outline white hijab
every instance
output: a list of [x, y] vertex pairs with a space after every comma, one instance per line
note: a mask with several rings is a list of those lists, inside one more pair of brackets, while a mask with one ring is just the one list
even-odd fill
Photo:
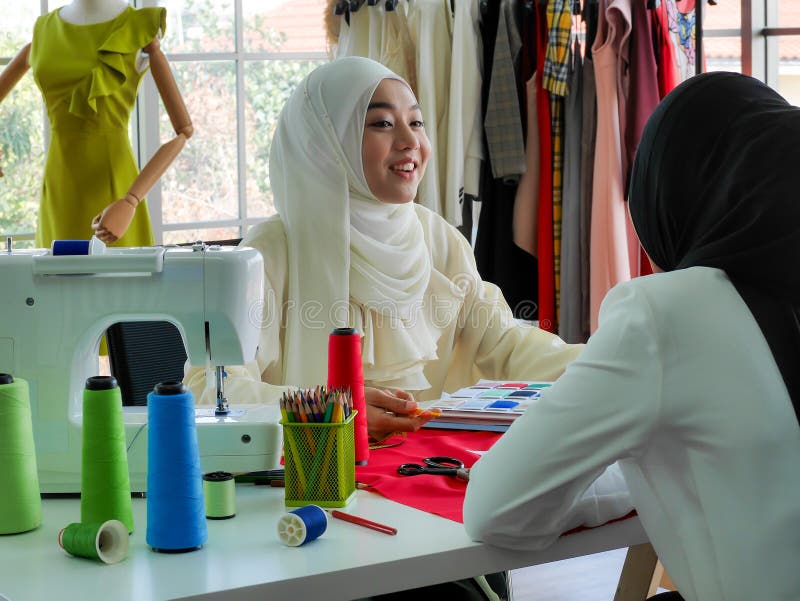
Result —
[[[328, 336], [335, 327], [355, 327], [362, 333], [365, 380], [375, 383], [418, 390], [430, 387], [422, 372], [426, 362], [436, 358], [436, 340], [428, 326], [422, 302], [431, 274], [430, 257], [413, 203], [397, 204], [382, 203], [370, 192], [362, 167], [361, 149], [366, 111], [375, 89], [383, 78], [403, 79], [373, 60], [347, 56], [317, 68], [298, 86], [280, 114], [270, 153], [270, 178], [276, 205], [286, 231], [288, 246], [289, 301], [284, 354], [284, 383], [309, 387], [326, 381]], [[385, 327], [391, 328], [391, 344], [375, 344], [378, 326], [383, 339]], [[380, 366], [375, 366], [377, 345], [381, 348]]]

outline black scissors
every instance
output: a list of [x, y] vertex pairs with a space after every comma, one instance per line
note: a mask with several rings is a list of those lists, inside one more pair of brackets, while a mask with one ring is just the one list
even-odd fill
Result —
[[405, 463], [399, 466], [397, 470], [399, 474], [407, 476], [427, 474], [453, 476], [464, 481], [469, 481], [469, 468], [465, 468], [463, 462], [458, 459], [446, 456], [435, 456], [423, 459], [423, 464], [413, 463]]

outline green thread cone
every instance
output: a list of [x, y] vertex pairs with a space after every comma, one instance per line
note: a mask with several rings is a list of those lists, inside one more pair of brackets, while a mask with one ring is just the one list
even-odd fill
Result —
[[58, 543], [65, 551], [74, 556], [100, 560], [108, 564], [116, 563], [124, 559], [127, 554], [129, 539], [127, 528], [123, 523], [117, 520], [109, 520], [103, 523], [72, 523], [60, 531], [58, 535]]
[[42, 511], [35, 452], [28, 384], [25, 380], [13, 378], [6, 374], [0, 374], [0, 456], [0, 481], [4, 490], [0, 496], [0, 534], [7, 534], [23, 532], [37, 528], [41, 523]]
[[88, 379], [83, 394], [82, 471], [81, 476], [81, 523], [100, 523], [114, 519], [121, 521], [131, 533], [134, 528], [122, 408], [121, 393], [114, 378], [97, 376]]

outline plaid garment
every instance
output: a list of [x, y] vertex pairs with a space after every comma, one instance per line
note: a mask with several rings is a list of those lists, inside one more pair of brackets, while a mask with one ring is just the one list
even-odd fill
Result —
[[544, 65], [543, 86], [553, 94], [562, 97], [566, 96], [568, 91], [568, 82], [571, 46], [572, 18], [570, 8], [570, 2], [566, 0], [548, 0], [546, 12], [548, 29], [549, 33]]
[[555, 304], [555, 332], [559, 331], [557, 325], [560, 320], [560, 268], [562, 221], [563, 162], [563, 139], [564, 123], [563, 118], [564, 98], [556, 95], [550, 95], [552, 154], [552, 193], [553, 237], [554, 257], [553, 261]]
[[487, 106], [484, 125], [490, 162], [494, 178], [516, 181], [525, 170], [525, 156], [521, 114], [517, 89], [515, 66], [522, 45], [519, 33], [514, 23], [511, 0], [502, 0], [497, 30]]
[[548, 41], [545, 55], [543, 79], [543, 87], [550, 92], [552, 152], [552, 178], [553, 224], [555, 314], [556, 332], [560, 311], [560, 275], [561, 229], [563, 178], [563, 117], [564, 97], [568, 92], [568, 81], [571, 58], [572, 18], [569, 0], [548, 0], [546, 11], [548, 32]]

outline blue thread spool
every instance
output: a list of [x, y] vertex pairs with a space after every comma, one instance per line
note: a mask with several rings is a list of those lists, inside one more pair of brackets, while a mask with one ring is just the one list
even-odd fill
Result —
[[89, 240], [54, 240], [52, 243], [52, 256], [75, 255], [89, 255]]
[[147, 521], [146, 542], [156, 551], [175, 553], [191, 551], [199, 548], [207, 541], [207, 531], [202, 483], [202, 474], [196, 430], [193, 395], [179, 382], [172, 381], [157, 384], [152, 392], [148, 394], [148, 463], [147, 486]]
[[284, 514], [278, 521], [277, 530], [279, 539], [287, 546], [297, 547], [316, 539], [324, 533], [327, 527], [327, 516], [322, 508], [316, 505], [307, 505]]

